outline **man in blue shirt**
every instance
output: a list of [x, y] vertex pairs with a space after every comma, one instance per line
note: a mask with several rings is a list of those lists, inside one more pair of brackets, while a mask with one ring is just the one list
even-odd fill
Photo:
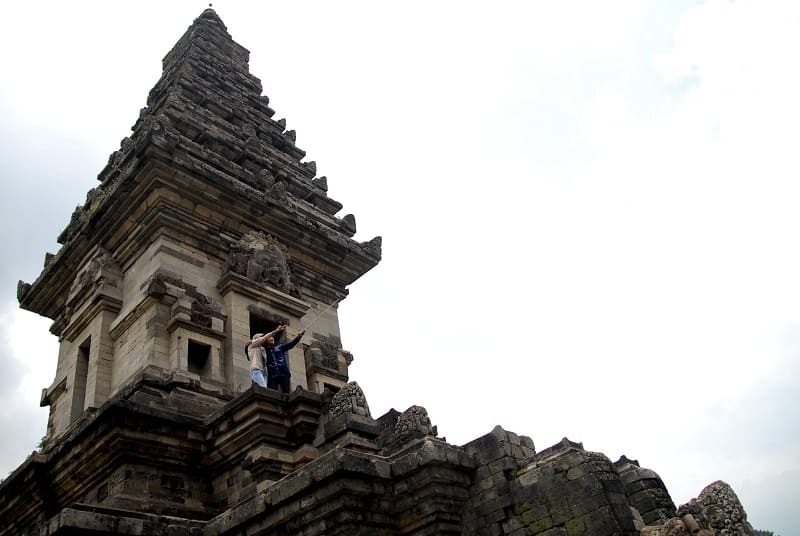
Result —
[[[266, 338], [264, 346], [265, 346], [267, 356], [266, 363], [268, 381], [267, 386], [272, 389], [279, 389], [286, 393], [290, 393], [291, 383], [290, 379], [291, 375], [286, 355], [286, 352], [293, 348], [300, 340], [305, 333], [305, 330], [301, 330], [290, 342], [282, 344], [276, 345], [274, 338], [271, 333]], [[275, 332], [286, 330], [286, 325], [280, 325]]]

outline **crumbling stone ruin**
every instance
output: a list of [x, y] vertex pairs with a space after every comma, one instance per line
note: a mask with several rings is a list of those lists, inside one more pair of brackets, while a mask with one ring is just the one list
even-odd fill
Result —
[[[129, 137], [124, 138], [60, 237], [61, 250], [47, 256], [38, 280], [17, 286], [20, 306], [54, 320], [50, 331], [61, 341], [54, 383], [42, 391], [41, 404], [51, 409], [44, 445], [0, 484], [0, 535], [51, 536], [84, 535], [416, 535], [753, 535], [735, 493], [721, 481], [713, 484], [688, 505], [676, 508], [658, 474], [623, 456], [617, 463], [568, 439], [537, 452], [532, 439], [498, 428], [462, 446], [443, 440], [422, 405], [373, 417], [364, 392], [347, 374], [354, 357], [342, 348], [336, 306], [351, 284], [381, 260], [381, 239], [355, 242], [355, 217], [336, 217], [342, 205], [327, 196], [327, 180], [295, 145], [295, 134], [275, 119], [259, 80], [248, 72], [248, 51], [233, 41], [215, 11], [206, 9], [163, 60], [163, 71]], [[286, 394], [251, 384], [243, 348], [251, 333], [269, 331], [279, 324], [288, 324], [290, 334], [309, 329], [302, 343], [289, 352], [293, 392]]]

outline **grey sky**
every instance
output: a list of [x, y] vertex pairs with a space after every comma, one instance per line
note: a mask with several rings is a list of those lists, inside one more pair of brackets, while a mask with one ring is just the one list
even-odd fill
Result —
[[[729, 481], [741, 498], [755, 527], [786, 535], [800, 533], [792, 507], [799, 501], [800, 447], [797, 379], [800, 345], [800, 217], [795, 125], [800, 124], [799, 84], [794, 55], [800, 47], [800, 10], [793, 2], [630, 2], [407, 2], [391, 5], [370, 2], [214, 3], [234, 39], [251, 51], [251, 72], [260, 77], [274, 109], [298, 135], [298, 145], [329, 179], [330, 195], [357, 217], [359, 240], [383, 235], [383, 263], [354, 284], [340, 311], [343, 342], [356, 358], [351, 369], [375, 413], [422, 404], [447, 440], [461, 445], [498, 425], [532, 437], [541, 450], [566, 436], [615, 459], [623, 453], [660, 473], [677, 503], [686, 502], [714, 479]], [[46, 321], [15, 309], [16, 281], [34, 279], [60, 231], [136, 118], [160, 72], [160, 60], [207, 4], [195, 2], [117, 4], [76, 1], [16, 3], [3, 7], [9, 26], [0, 37], [0, 113], [2, 252], [0, 296], [0, 425], [9, 439], [0, 450], [0, 474], [16, 468], [44, 433], [46, 411], [38, 407], [39, 391], [52, 382], [57, 350]]]

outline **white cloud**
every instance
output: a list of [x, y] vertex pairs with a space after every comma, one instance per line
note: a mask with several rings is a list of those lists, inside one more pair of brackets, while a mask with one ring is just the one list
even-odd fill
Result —
[[18, 310], [14, 303], [4, 303], [0, 309], [0, 354], [3, 378], [0, 382], [0, 427], [5, 437], [14, 439], [2, 442], [0, 449], [0, 478], [5, 478], [6, 474], [18, 466], [37, 446], [41, 437], [45, 435], [47, 419], [47, 408], [39, 408], [40, 395], [42, 388], [49, 386], [54, 375], [57, 353], [57, 343], [52, 335], [47, 334], [48, 321], [26, 312]]

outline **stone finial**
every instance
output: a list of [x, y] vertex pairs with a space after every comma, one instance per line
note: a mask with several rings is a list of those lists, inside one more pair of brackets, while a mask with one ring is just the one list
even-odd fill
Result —
[[316, 161], [308, 161], [310, 162], [305, 162], [301, 164], [303, 169], [310, 178], [316, 177], [317, 170]]
[[359, 386], [356, 382], [350, 382], [336, 393], [330, 403], [328, 412], [331, 417], [336, 417], [346, 414], [354, 414], [364, 417], [371, 418], [370, 411], [364, 394]]
[[382, 236], [377, 236], [367, 242], [361, 242], [360, 245], [363, 250], [367, 253], [377, 258], [381, 258]]
[[209, 22], [220, 26], [222, 30], [227, 31], [226, 27], [213, 8], [211, 4], [209, 4], [209, 7], [204, 10], [199, 17], [195, 20], [195, 24], [202, 21], [205, 22]]
[[754, 532], [753, 528], [747, 520], [746, 512], [733, 489], [726, 483], [722, 481], [716, 481], [703, 489], [699, 496], [678, 509], [677, 516], [682, 523], [688, 528], [687, 523], [700, 529], [708, 529], [715, 534], [733, 534], [743, 536], [753, 536]]
[[392, 441], [394, 443], [405, 443], [419, 437], [434, 436], [438, 435], [437, 427], [432, 425], [426, 409], [421, 406], [414, 405], [410, 407], [399, 416], [396, 423]]
[[322, 176], [317, 178], [312, 179], [312, 184], [317, 187], [326, 192], [328, 191], [327, 177], [326, 176]]
[[354, 214], [347, 214], [342, 218], [342, 223], [345, 229], [349, 232], [353, 234], [356, 232], [356, 222]]
[[18, 302], [21, 302], [30, 290], [31, 284], [23, 281], [19, 279], [17, 289], [17, 298]]

